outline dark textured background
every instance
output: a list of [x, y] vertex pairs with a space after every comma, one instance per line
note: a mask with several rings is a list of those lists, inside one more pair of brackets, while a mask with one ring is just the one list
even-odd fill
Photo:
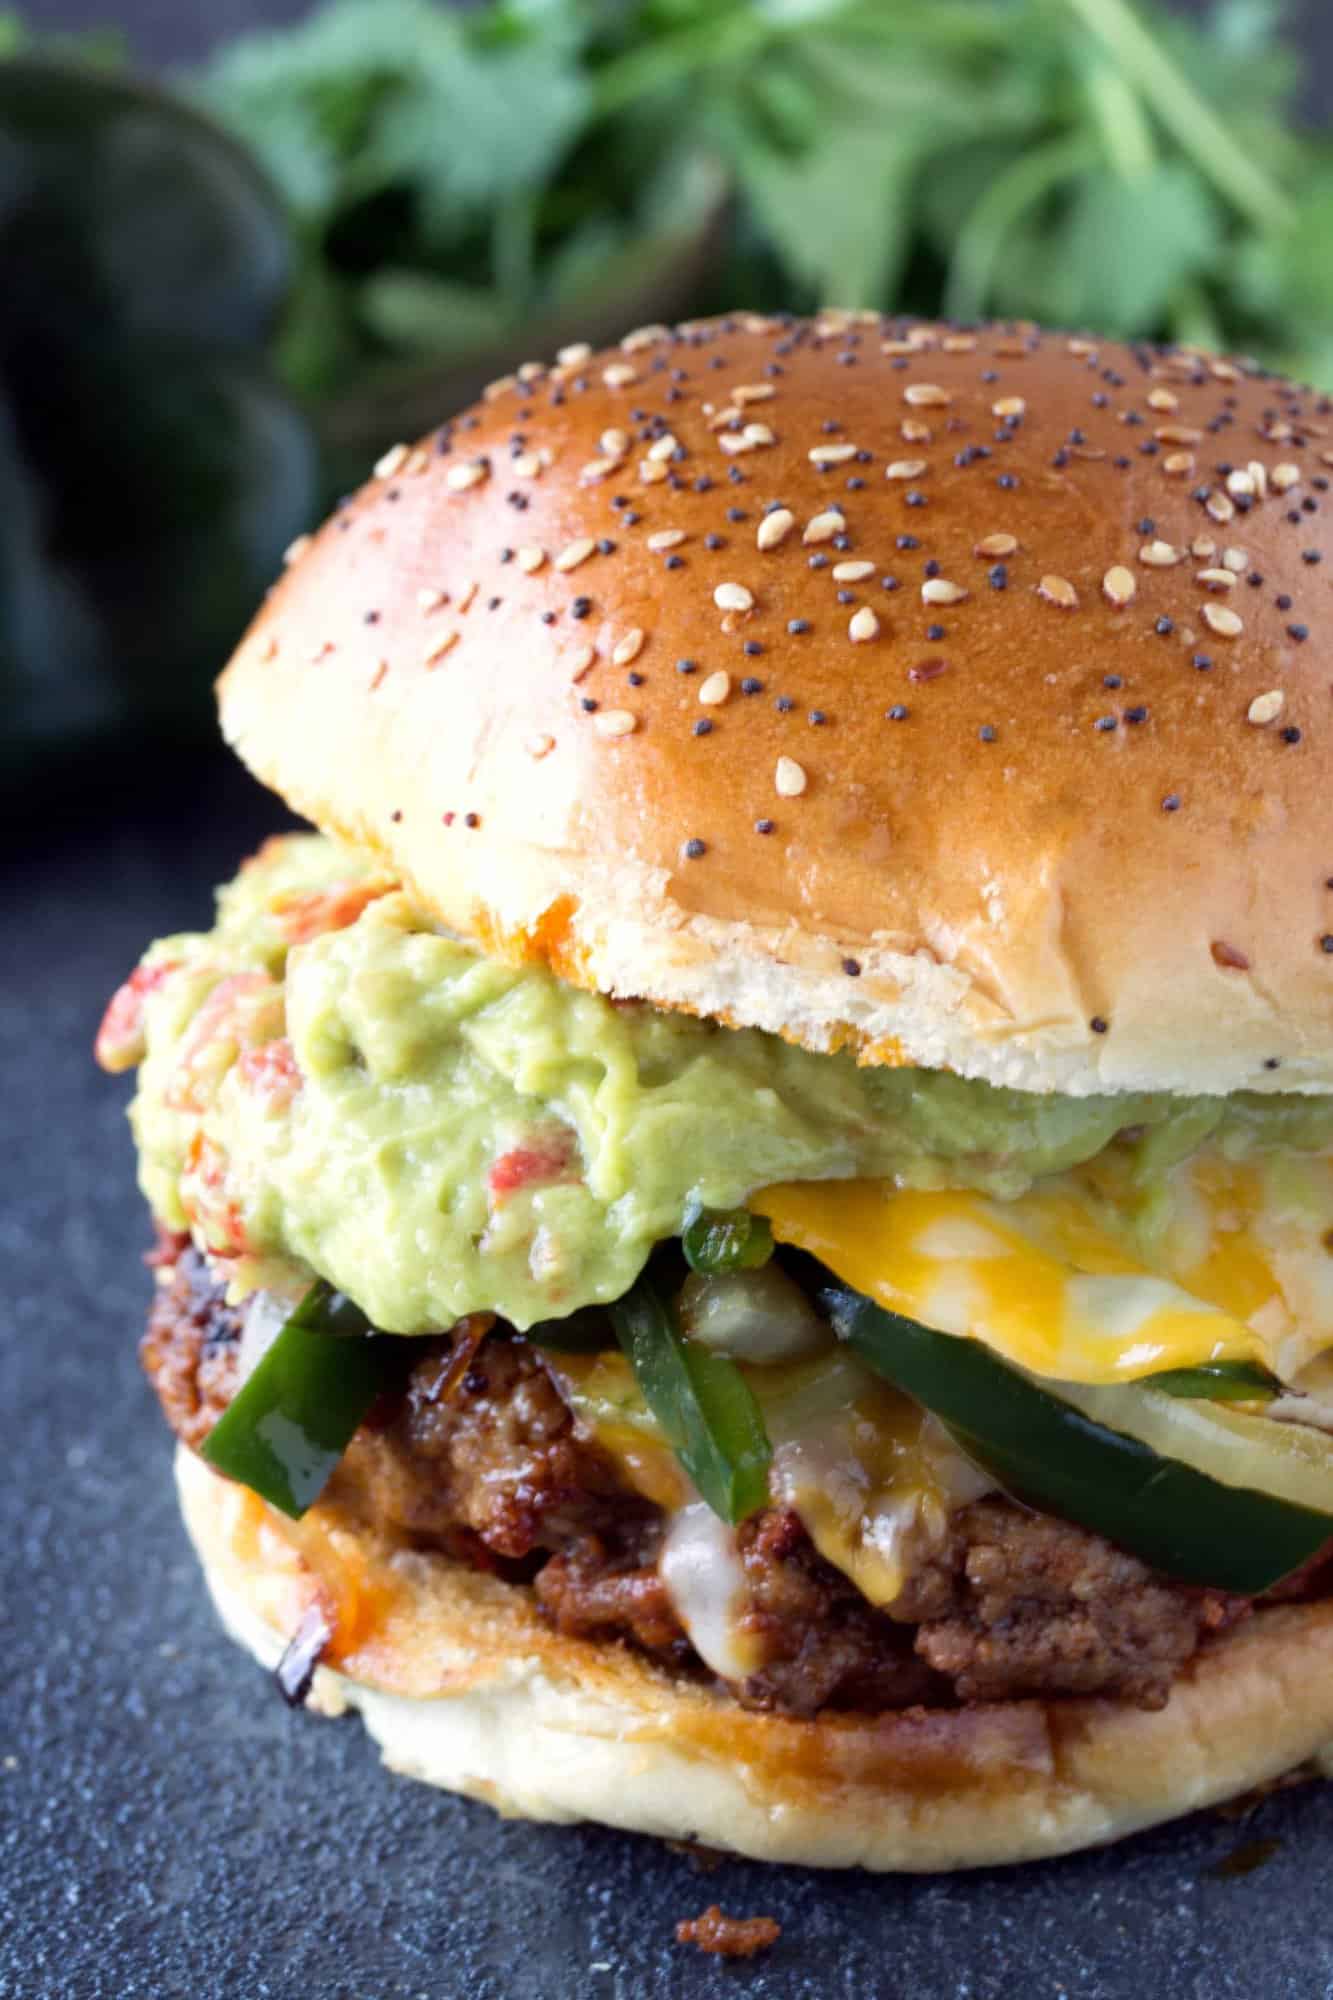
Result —
[[[357, 1725], [293, 1716], [217, 1631], [176, 1517], [168, 1443], [132, 1353], [150, 1287], [137, 1257], [146, 1233], [121, 1112], [129, 1089], [96, 1073], [87, 1054], [103, 1001], [153, 934], [208, 920], [209, 892], [281, 812], [217, 758], [197, 764], [170, 790], [122, 777], [94, 814], [31, 825], [7, 851], [0, 903], [0, 1241], [8, 1322], [0, 1336], [0, 1425], [11, 1475], [0, 1492], [0, 2000], [567, 2000], [739, 1994], [759, 2000], [1067, 2000], [1333, 2000], [1333, 1789], [1306, 1787], [1269, 1799], [1242, 1822], [1211, 1814], [1100, 1854], [1008, 1873], [920, 1881], [833, 1877], [728, 1863], [711, 1874], [653, 1844], [596, 1831], [517, 1825], [385, 1775]], [[28, 15], [52, 26], [113, 17], [132, 23], [138, 54], [179, 60], [246, 22], [302, 12], [299, 0], [217, 0], [206, 10], [167, 0], [30, 0]], [[717, 1965], [671, 1941], [675, 1920], [716, 1899], [734, 1913], [774, 1912], [786, 1927], [779, 1947], [750, 1966]], [[1327, 54], [1311, 102], [1330, 101], [1333, 8], [1320, 8], [1311, 27]], [[1252, 1874], [1225, 1872], [1236, 1854], [1265, 1860]]]
[[[101, 1077], [88, 1057], [102, 1003], [152, 934], [209, 920], [209, 889], [280, 817], [280, 809], [220, 758], [201, 762], [167, 793], [146, 789], [79, 823], [34, 826], [31, 854], [11, 850], [0, 900], [0, 1043], [4, 1139], [0, 1152], [0, 1255], [8, 1306], [0, 1350], [0, 1416], [11, 1476], [0, 1492], [0, 2000], [570, 2000], [738, 1994], [757, 2000], [1147, 2000], [1333, 2000], [1333, 1788], [1305, 1787], [1269, 1799], [1242, 1823], [1212, 1813], [1105, 1853], [1014, 1872], [920, 1881], [838, 1877], [728, 1863], [710, 1875], [658, 1845], [593, 1830], [504, 1825], [483, 1809], [385, 1775], [357, 1724], [293, 1715], [217, 1630], [175, 1513], [169, 1443], [133, 1356], [150, 1286], [137, 1256], [147, 1237], [122, 1116], [129, 1082]], [[673, 1943], [674, 1921], [718, 1898], [731, 1913], [775, 1912], [786, 1928], [778, 1948], [748, 1967], [719, 1965]], [[1258, 1839], [1279, 1844], [1255, 1873], [1218, 1875], [1217, 1866]]]

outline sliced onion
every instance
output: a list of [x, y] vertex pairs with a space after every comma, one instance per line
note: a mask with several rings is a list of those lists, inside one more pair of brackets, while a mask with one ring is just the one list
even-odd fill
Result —
[[736, 1361], [760, 1364], [785, 1362], [810, 1356], [832, 1346], [832, 1335], [800, 1288], [773, 1263], [759, 1268], [709, 1274], [692, 1273], [684, 1284], [679, 1303], [682, 1328], [691, 1339]]

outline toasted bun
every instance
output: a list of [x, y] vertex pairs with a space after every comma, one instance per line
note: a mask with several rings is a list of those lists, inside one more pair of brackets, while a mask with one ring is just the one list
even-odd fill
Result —
[[[828, 1714], [810, 1722], [750, 1712], [700, 1684], [673, 1679], [624, 1648], [561, 1638], [537, 1616], [530, 1592], [433, 1556], [395, 1553], [362, 1528], [321, 1529], [318, 1556], [301, 1532], [181, 1449], [176, 1460], [182, 1509], [221, 1618], [234, 1637], [266, 1666], [274, 1664], [307, 1608], [326, 1590], [330, 1545], [343, 1575], [352, 1567], [364, 1580], [348, 1614], [353, 1638], [335, 1670], [319, 1668], [311, 1702], [329, 1714], [357, 1708], [392, 1768], [523, 1817], [560, 1821], [586, 1819], [788, 1863], [924, 1871], [1033, 1859], [1096, 1844], [1237, 1794], [1305, 1762], [1333, 1736], [1333, 1604], [1267, 1609], [1209, 1648], [1180, 1679], [1166, 1708], [1153, 1714], [1105, 1701], [1026, 1702], [872, 1717]], [[373, 1618], [364, 1609], [368, 1587], [378, 1604]]]
[[1328, 401], [1232, 362], [1007, 328], [964, 333], [843, 314], [804, 324], [746, 318], [631, 334], [617, 351], [526, 369], [420, 447], [390, 451], [372, 482], [299, 550], [220, 683], [224, 731], [253, 770], [314, 821], [391, 858], [437, 917], [496, 953], [545, 957], [566, 979], [888, 1061], [927, 1064], [1034, 1089], [1333, 1089], [1333, 643]]

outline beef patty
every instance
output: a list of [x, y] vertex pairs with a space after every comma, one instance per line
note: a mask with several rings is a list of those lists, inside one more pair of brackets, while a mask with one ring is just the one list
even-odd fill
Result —
[[[744, 1704], [807, 1717], [825, 1708], [865, 1711], [1041, 1696], [1100, 1695], [1160, 1708], [1176, 1674], [1208, 1637], [1247, 1614], [1247, 1600], [1172, 1582], [1091, 1532], [996, 1496], [974, 1501], [954, 1514], [946, 1544], [916, 1570], [889, 1614], [872, 1606], [846, 1577], [818, 1554], [794, 1512], [770, 1507], [742, 1525], [737, 1540], [752, 1599], [745, 1623], [760, 1643], [762, 1667], [732, 1689]], [[454, 1335], [425, 1337], [403, 1391], [381, 1399], [350, 1445], [321, 1504], [532, 1587], [543, 1611], [562, 1632], [598, 1640], [628, 1642], [678, 1671], [703, 1673], [656, 1569], [665, 1516], [622, 1483], [613, 1459], [581, 1431], [533, 1346], [499, 1328], [453, 1371]], [[170, 1425], [186, 1445], [197, 1448], [236, 1391], [241, 1320], [197, 1251], [179, 1243], [159, 1253], [161, 1278], [140, 1352]]]

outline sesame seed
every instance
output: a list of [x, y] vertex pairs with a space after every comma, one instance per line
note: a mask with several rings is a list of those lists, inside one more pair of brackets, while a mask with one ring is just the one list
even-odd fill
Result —
[[1279, 493], [1284, 492], [1299, 483], [1301, 476], [1300, 469], [1297, 465], [1284, 461], [1273, 467], [1269, 474], [1269, 483]]
[[1050, 603], [1061, 609], [1072, 609], [1077, 607], [1078, 597], [1074, 586], [1064, 577], [1048, 573], [1041, 578], [1037, 587], [1038, 594]]
[[724, 582], [717, 585], [713, 593], [714, 602], [719, 609], [726, 611], [747, 612], [754, 608], [754, 597], [747, 587], [735, 582]]
[[1184, 552], [1179, 548], [1163, 540], [1158, 539], [1141, 546], [1138, 552], [1138, 559], [1141, 564], [1151, 567], [1169, 567], [1182, 562]]
[[654, 463], [668, 460], [678, 448], [678, 441], [672, 433], [666, 432], [655, 440], [646, 453], [646, 458]]
[[602, 380], [607, 387], [614, 389], [628, 386], [638, 380], [638, 372], [634, 367], [626, 363], [614, 363], [602, 370]]
[[743, 405], [747, 403], [771, 399], [776, 393], [772, 383], [741, 384], [732, 391], [733, 402]]
[[914, 407], [940, 407], [948, 405], [951, 401], [950, 393], [938, 385], [928, 383], [915, 383], [905, 386], [903, 393], [904, 400]]
[[533, 574], [542, 567], [546, 560], [546, 553], [543, 548], [533, 545], [523, 545], [516, 551], [518, 566], [524, 574]]
[[707, 676], [698, 689], [698, 699], [701, 704], [708, 706], [718, 705], [725, 702], [731, 690], [731, 679], [727, 670], [718, 670]]
[[1184, 451], [1169, 453], [1162, 461], [1162, 470], [1170, 476], [1187, 476], [1194, 471], [1196, 461], [1192, 453]]
[[785, 508], [778, 508], [763, 516], [756, 532], [756, 545], [759, 550], [766, 551], [776, 548], [787, 538], [795, 524], [795, 518], [791, 511]]
[[1004, 532], [998, 532], [986, 536], [975, 545], [973, 553], [980, 558], [985, 559], [1010, 556], [1016, 552], [1019, 546], [1017, 538], [1011, 534]]
[[646, 547], [653, 552], [663, 552], [677, 546], [687, 538], [685, 531], [677, 528], [657, 531], [646, 539]]
[[849, 442], [814, 446], [807, 453], [810, 462], [817, 467], [821, 468], [848, 461], [856, 456], [857, 447]]
[[[374, 475], [381, 480], [390, 479], [404, 467], [409, 456], [410, 448], [406, 443], [399, 442], [395, 444], [378, 459], [374, 466]], [[456, 484], [450, 478], [447, 483]]]
[[1008, 396], [996, 400], [992, 405], [992, 414], [1003, 420], [1013, 420], [1021, 418], [1026, 412], [1026, 400], [1020, 396]]
[[645, 634], [641, 628], [632, 628], [615, 646], [612, 653], [612, 663], [618, 666], [628, 665], [639, 655], [645, 642]]
[[446, 484], [452, 491], [461, 492], [474, 487], [488, 476], [488, 468], [483, 461], [470, 461], [451, 465], [446, 472]]
[[805, 792], [807, 785], [807, 776], [803, 767], [793, 759], [784, 755], [777, 759], [774, 781], [776, 792], [783, 797], [796, 797]]
[[593, 351], [590, 345], [584, 341], [567, 345], [558, 350], [557, 359], [562, 368], [575, 369], [580, 367], [590, 359]]
[[1165, 412], [1172, 411], [1178, 408], [1178, 399], [1174, 393], [1163, 387], [1158, 387], [1149, 392], [1146, 400], [1152, 409]]
[[1220, 636], [1237, 637], [1243, 630], [1243, 620], [1235, 611], [1226, 606], [1206, 602], [1201, 608], [1201, 616], [1210, 629]]
[[596, 655], [594, 647], [590, 645], [585, 645], [576, 649], [570, 657], [570, 670], [571, 680], [576, 684], [583, 679], [595, 663]]
[[853, 614], [848, 627], [848, 635], [853, 642], [862, 643], [870, 641], [878, 636], [880, 629], [879, 621], [875, 613], [867, 606], [863, 606]]
[[595, 716], [593, 724], [594, 730], [603, 738], [618, 738], [626, 736], [634, 732], [637, 726], [637, 717], [628, 710], [605, 710]]
[[1285, 707], [1285, 693], [1279, 689], [1274, 689], [1255, 697], [1251, 702], [1247, 710], [1247, 721], [1256, 726], [1263, 726], [1273, 723]]
[[554, 568], [562, 573], [571, 571], [578, 567], [593, 554], [596, 546], [592, 538], [584, 537], [565, 546], [554, 559]]
[[885, 468], [885, 478], [893, 480], [911, 480], [919, 477], [927, 471], [927, 462], [922, 459], [902, 459], [890, 462]]
[[1234, 518], [1236, 510], [1234, 502], [1223, 492], [1217, 491], [1209, 494], [1204, 503], [1206, 511], [1212, 519], [1223, 525], [1227, 524]]
[[1229, 567], [1206, 568], [1199, 572], [1196, 580], [1203, 586], [1214, 591], [1228, 591], [1234, 588], [1237, 580], [1236, 572]]
[[817, 514], [811, 518], [803, 531], [802, 540], [806, 545], [829, 542], [844, 528], [844, 518], [840, 511], [830, 510]]
[[969, 594], [963, 586], [942, 577], [930, 577], [921, 587], [922, 601], [929, 604], [941, 604], [950, 605], [963, 601]]
[[1114, 565], [1104, 574], [1102, 586], [1104, 595], [1115, 607], [1124, 607], [1133, 601], [1138, 587], [1133, 572], [1123, 565]]
[[305, 554], [312, 544], [313, 536], [307, 533], [299, 535], [287, 545], [282, 558], [284, 567], [289, 567], [296, 563]]
[[833, 566], [831, 573], [833, 580], [841, 582], [850, 582], [862, 580], [874, 573], [875, 564], [867, 560], [851, 560], [838, 563]]

